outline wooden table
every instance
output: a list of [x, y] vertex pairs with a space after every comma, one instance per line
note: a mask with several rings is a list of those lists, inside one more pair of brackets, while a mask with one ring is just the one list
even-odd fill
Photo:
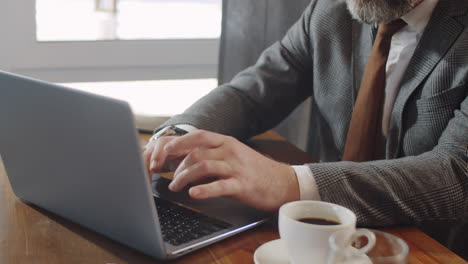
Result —
[[[3, 165], [0, 160], [0, 264], [21, 264], [25, 263], [44, 264], [54, 264], [91, 263], [102, 264], [113, 263], [117, 264], [130, 263], [142, 264], [147, 263], [159, 263], [158, 261], [144, 255], [112, 241], [104, 237], [45, 211], [39, 208], [29, 206], [18, 200], [12, 191]], [[235, 236], [169, 263], [253, 263], [253, 254], [256, 248], [267, 241], [279, 238], [276, 221], [272, 220], [262, 226]], [[410, 245], [410, 256], [409, 263], [414, 264], [448, 263], [452, 264], [467, 263], [462, 259], [417, 229], [404, 227], [406, 228], [383, 229], [402, 238]], [[293, 146], [274, 133], [270, 132], [256, 138], [251, 144], [254, 148], [278, 160], [292, 164], [301, 164], [312, 161], [308, 155]], [[143, 141], [149, 136], [142, 136]]]

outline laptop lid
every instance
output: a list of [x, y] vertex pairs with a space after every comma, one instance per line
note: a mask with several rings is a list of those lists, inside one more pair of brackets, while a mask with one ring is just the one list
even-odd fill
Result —
[[151, 191], [140, 155], [137, 134], [133, 126], [133, 116], [127, 103], [9, 74], [0, 71], [0, 152], [14, 192], [20, 198], [111, 238], [154, 257], [165, 258], [166, 254], [163, 242], [160, 235], [157, 215]]

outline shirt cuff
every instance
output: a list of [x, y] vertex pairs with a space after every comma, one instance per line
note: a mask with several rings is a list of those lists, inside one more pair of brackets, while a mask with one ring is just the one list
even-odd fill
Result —
[[[189, 133], [194, 131], [198, 129], [197, 128], [191, 125], [185, 124], [179, 124], [174, 126], [176, 127], [183, 130], [187, 131]], [[168, 126], [161, 129], [155, 134], [153, 135], [149, 141], [155, 140], [156, 139], [170, 127], [171, 126]]]
[[318, 191], [318, 187], [315, 180], [314, 176], [311, 170], [308, 166], [304, 165], [300, 165], [302, 166], [292, 166], [292, 167], [295, 171], [298, 180], [300, 192], [300, 199], [303, 200], [316, 200], [320, 201], [321, 200], [320, 195]]

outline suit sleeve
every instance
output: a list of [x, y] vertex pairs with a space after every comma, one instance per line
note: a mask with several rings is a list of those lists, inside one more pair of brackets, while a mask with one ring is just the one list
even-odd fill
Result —
[[310, 5], [300, 19], [288, 32], [283, 40], [274, 44], [263, 52], [255, 65], [241, 72], [230, 82], [215, 89], [186, 110], [183, 114], [175, 116], [160, 127], [177, 124], [188, 124], [203, 129], [244, 139], [260, 133], [273, 127], [288, 115], [291, 111], [311, 94], [311, 65], [312, 61], [309, 49], [309, 22], [312, 10]]
[[407, 224], [420, 224], [425, 225], [440, 222], [454, 223], [466, 220], [468, 216], [468, 100], [466, 97], [459, 107], [440, 138], [438, 143], [432, 150], [420, 155], [390, 160], [385, 160], [362, 163], [342, 162], [315, 164], [309, 164], [317, 183], [321, 199], [325, 201], [341, 204], [356, 212], [359, 224], [369, 226], [383, 226]]

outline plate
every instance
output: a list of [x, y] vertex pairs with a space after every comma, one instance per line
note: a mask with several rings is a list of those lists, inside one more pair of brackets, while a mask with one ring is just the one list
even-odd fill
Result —
[[285, 243], [280, 239], [276, 239], [278, 240], [273, 240], [265, 243], [258, 248], [256, 250], [254, 254], [254, 260], [255, 264], [288, 264], [290, 263]]

